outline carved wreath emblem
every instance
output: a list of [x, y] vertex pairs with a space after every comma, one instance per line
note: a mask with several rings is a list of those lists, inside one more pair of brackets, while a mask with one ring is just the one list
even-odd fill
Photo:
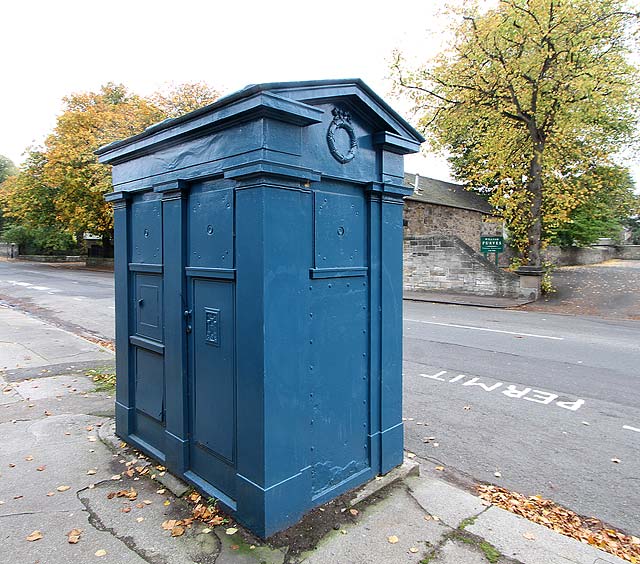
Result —
[[[327, 131], [327, 141], [329, 149], [333, 157], [340, 163], [345, 164], [353, 160], [356, 155], [358, 148], [358, 141], [353, 127], [351, 123], [351, 115], [346, 111], [335, 108], [331, 111], [334, 117]], [[349, 140], [349, 148], [346, 153], [341, 151], [336, 145], [336, 141], [335, 137], [336, 133], [340, 128], [347, 133]]]

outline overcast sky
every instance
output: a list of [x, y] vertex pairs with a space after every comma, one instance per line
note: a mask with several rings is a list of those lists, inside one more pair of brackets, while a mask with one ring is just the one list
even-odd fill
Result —
[[[111, 0], [107, 2], [87, 0], [12, 0], [3, 3], [0, 33], [1, 72], [0, 91], [0, 153], [19, 163], [26, 148], [50, 133], [62, 108], [62, 97], [73, 92], [96, 90], [107, 81], [122, 83], [135, 92], [146, 96], [169, 82], [205, 81], [226, 94], [252, 83], [310, 79], [360, 77], [409, 120], [408, 105], [390, 97], [389, 60], [395, 47], [417, 60], [425, 60], [441, 48], [443, 22], [435, 14], [443, 2], [436, 0], [404, 0], [394, 3], [375, 3], [370, 1], [255, 1], [223, 2], [188, 0]], [[446, 180], [450, 178], [446, 159], [433, 155], [406, 158], [405, 170]]]

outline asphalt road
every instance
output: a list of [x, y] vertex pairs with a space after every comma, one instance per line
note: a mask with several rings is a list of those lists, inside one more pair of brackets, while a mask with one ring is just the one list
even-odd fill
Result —
[[114, 290], [113, 273], [109, 272], [72, 268], [62, 265], [0, 261], [0, 301], [32, 313], [70, 331], [112, 341], [115, 337], [114, 320], [115, 307], [113, 302]]
[[[493, 483], [527, 494], [542, 494], [586, 516], [594, 516], [640, 537], [640, 322], [523, 311], [502, 310], [438, 304], [405, 302], [404, 349], [406, 447], [417, 455], [445, 467], [444, 476], [454, 479], [460, 476]], [[113, 274], [28, 263], [0, 262], [0, 299], [36, 314], [69, 329], [113, 339]]]
[[405, 302], [404, 351], [406, 447], [418, 455], [444, 466], [453, 477], [457, 472], [473, 479], [490, 482], [529, 495], [541, 494], [583, 515], [594, 516], [636, 535], [640, 534], [640, 323], [534, 312], [502, 310], [436, 304]]

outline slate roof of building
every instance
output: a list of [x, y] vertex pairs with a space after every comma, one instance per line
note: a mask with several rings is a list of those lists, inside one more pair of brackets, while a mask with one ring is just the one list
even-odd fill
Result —
[[427, 177], [419, 176], [417, 189], [415, 188], [416, 174], [405, 173], [404, 178], [404, 182], [405, 186], [414, 187], [414, 191], [412, 195], [406, 197], [406, 199], [439, 205], [475, 211], [485, 214], [492, 214], [492, 208], [484, 198], [476, 193], [466, 190], [463, 185], [443, 181]]

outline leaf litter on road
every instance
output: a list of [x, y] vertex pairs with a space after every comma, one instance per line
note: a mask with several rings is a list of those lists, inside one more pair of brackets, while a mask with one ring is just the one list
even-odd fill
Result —
[[640, 539], [623, 533], [609, 527], [597, 518], [584, 518], [550, 500], [545, 499], [538, 495], [529, 497], [500, 487], [489, 485], [481, 485], [477, 487], [480, 498], [497, 506], [557, 532], [598, 548], [634, 564], [640, 564]]

